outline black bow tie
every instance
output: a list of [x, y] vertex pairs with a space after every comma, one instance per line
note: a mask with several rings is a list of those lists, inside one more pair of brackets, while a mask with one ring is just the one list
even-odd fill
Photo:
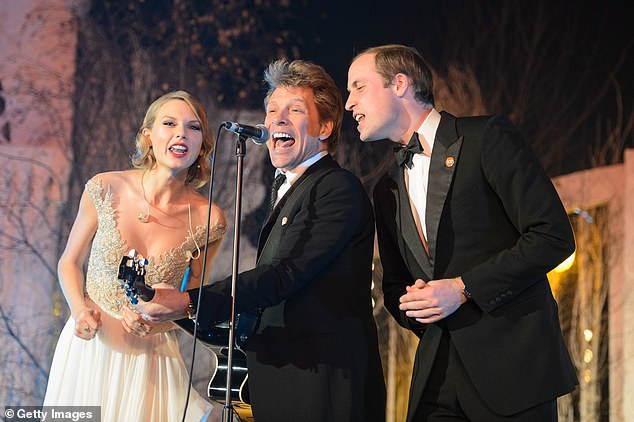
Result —
[[407, 146], [405, 147], [399, 147], [395, 149], [395, 157], [398, 165], [402, 167], [404, 163], [407, 168], [411, 169], [413, 162], [413, 155], [415, 154], [422, 153], [423, 151], [417, 132], [414, 132]]

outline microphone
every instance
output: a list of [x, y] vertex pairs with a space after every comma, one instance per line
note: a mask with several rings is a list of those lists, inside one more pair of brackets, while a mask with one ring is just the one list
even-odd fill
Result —
[[262, 124], [258, 124], [254, 126], [244, 125], [234, 122], [226, 121], [228, 122], [224, 122], [224, 128], [228, 130], [247, 137], [251, 139], [254, 143], [260, 145], [265, 144], [269, 137], [269, 133], [266, 127]]

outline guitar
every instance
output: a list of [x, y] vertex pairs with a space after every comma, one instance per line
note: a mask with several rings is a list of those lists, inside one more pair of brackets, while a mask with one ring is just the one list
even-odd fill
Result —
[[126, 296], [130, 299], [131, 304], [137, 305], [139, 297], [144, 301], [150, 301], [153, 297], [155, 293], [153, 289], [145, 284], [145, 276], [146, 272], [145, 268], [148, 264], [148, 260], [137, 254], [135, 249], [131, 249], [126, 256], [123, 256], [119, 266], [117, 278], [121, 281], [121, 287], [125, 292]]
[[[248, 378], [246, 354], [242, 349], [249, 336], [254, 330], [258, 320], [258, 316], [250, 313], [241, 313], [236, 316], [236, 324], [231, 375], [231, 404], [242, 421], [253, 421], [248, 385]], [[197, 338], [213, 353], [215, 364], [214, 369], [208, 385], [208, 397], [222, 404], [226, 404], [228, 366], [229, 322], [223, 322], [202, 330], [198, 327]], [[192, 336], [194, 329], [194, 321], [187, 319], [173, 321]]]
[[[248, 377], [246, 356], [242, 350], [238, 349], [234, 349], [231, 376], [231, 405], [242, 421], [253, 421], [248, 385]], [[228, 348], [226, 347], [217, 352], [212, 350], [212, 354], [215, 358], [215, 368], [208, 385], [208, 397], [222, 404], [226, 404], [226, 395], [228, 368]]]
[[[243, 313], [236, 316], [236, 322], [231, 383], [231, 403], [240, 418], [244, 421], [253, 421], [248, 390], [248, 376], [246, 360], [246, 355], [242, 349], [257, 325], [259, 315], [252, 313]], [[215, 362], [215, 367], [208, 386], [208, 397], [223, 404], [225, 404], [228, 369], [229, 320], [203, 329], [198, 327], [197, 338], [203, 342], [213, 354]], [[151, 301], [155, 293], [154, 289], [145, 284], [145, 277], [148, 260], [137, 254], [136, 249], [131, 249], [127, 255], [123, 256], [119, 265], [117, 278], [121, 281], [121, 286], [132, 305], [138, 304], [139, 298], [144, 301]], [[193, 336], [195, 321], [190, 319], [181, 319], [173, 322]]]

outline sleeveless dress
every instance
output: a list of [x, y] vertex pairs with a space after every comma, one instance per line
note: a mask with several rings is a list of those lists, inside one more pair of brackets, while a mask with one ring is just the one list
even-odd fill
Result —
[[[174, 330], [141, 338], [126, 332], [118, 319], [122, 306], [129, 306], [129, 301], [120, 287], [117, 275], [120, 259], [132, 248], [121, 237], [117, 227], [110, 189], [103, 195], [102, 183], [91, 180], [85, 186], [93, 201], [98, 214], [98, 227], [92, 244], [86, 277], [86, 291], [91, 301], [100, 308], [102, 325], [96, 336], [89, 342], [73, 335], [75, 321], [70, 317], [59, 337], [52, 363], [43, 406], [101, 406], [101, 420], [119, 422], [162, 422], [181, 421], [188, 388], [188, 373], [180, 353]], [[160, 255], [157, 259], [150, 259], [146, 271], [146, 282], [149, 286], [164, 281], [179, 289], [187, 267], [186, 252], [196, 250], [193, 240], [188, 236], [181, 245]], [[187, 421], [207, 420], [212, 406], [192, 388], [187, 411]], [[225, 226], [215, 226], [210, 232], [210, 243], [219, 240], [225, 232]], [[202, 245], [205, 238], [205, 226], [197, 226], [195, 234], [198, 244]]]

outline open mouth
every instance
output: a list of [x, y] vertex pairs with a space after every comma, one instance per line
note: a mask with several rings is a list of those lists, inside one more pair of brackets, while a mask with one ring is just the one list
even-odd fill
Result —
[[357, 123], [361, 123], [361, 122], [365, 117], [365, 115], [360, 113], [353, 116]]
[[185, 155], [188, 151], [188, 150], [187, 146], [181, 144], [177, 144], [169, 147], [169, 151], [176, 155]]
[[291, 147], [295, 143], [295, 139], [291, 134], [283, 132], [273, 132], [272, 137], [275, 148], [284, 148]]

